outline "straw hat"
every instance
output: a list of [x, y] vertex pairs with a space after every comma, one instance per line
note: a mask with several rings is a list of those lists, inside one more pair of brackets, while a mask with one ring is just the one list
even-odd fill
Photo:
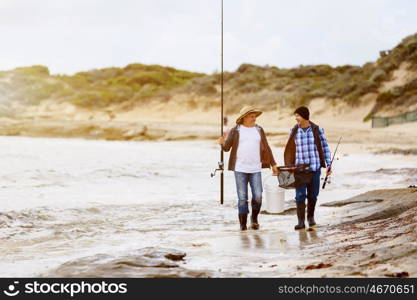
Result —
[[257, 117], [262, 114], [262, 111], [261, 111], [257, 109], [252, 106], [244, 106], [240, 111], [239, 116], [236, 121], [237, 124], [239, 124], [243, 118], [247, 115], [251, 113], [256, 113], [256, 117]]

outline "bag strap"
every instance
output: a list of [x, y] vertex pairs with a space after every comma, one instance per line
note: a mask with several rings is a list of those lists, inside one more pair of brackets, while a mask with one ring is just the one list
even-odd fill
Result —
[[291, 133], [290, 138], [296, 137], [295, 136], [297, 133], [298, 129], [298, 125], [295, 125], [292, 130]]

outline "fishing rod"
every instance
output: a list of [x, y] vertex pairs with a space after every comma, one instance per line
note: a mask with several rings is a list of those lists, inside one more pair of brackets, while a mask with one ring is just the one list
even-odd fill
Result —
[[[329, 169], [331, 170], [332, 165], [337, 151], [338, 149], [338, 147], [342, 138], [342, 136], [341, 136], [338, 142], [337, 146], [333, 155], [333, 157], [331, 161]], [[325, 187], [329, 176], [327, 173], [323, 183], [322, 188], [323, 190]]]
[[[223, 127], [224, 123], [224, 119], [223, 90], [224, 81], [223, 78], [223, 0], [221, 0], [221, 74], [220, 78], [221, 84], [221, 108], [220, 131], [220, 136], [224, 137], [224, 129]], [[218, 167], [219, 168], [215, 169], [214, 173], [211, 173], [211, 177], [214, 177], [217, 171], [221, 172], [220, 173], [220, 204], [223, 204], [224, 200], [224, 154], [223, 150], [222, 145], [220, 145], [221, 149], [220, 150], [220, 160], [218, 163]]]

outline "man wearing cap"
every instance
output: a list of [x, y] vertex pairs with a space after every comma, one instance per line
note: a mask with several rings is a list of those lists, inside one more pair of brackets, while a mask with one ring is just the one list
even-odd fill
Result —
[[313, 172], [312, 177], [312, 181], [308, 184], [304, 184], [296, 188], [296, 194], [295, 198], [297, 209], [297, 213], [298, 223], [295, 227], [296, 230], [305, 228], [305, 211], [306, 205], [305, 203], [306, 197], [308, 201], [307, 206], [307, 220], [310, 227], [317, 225], [314, 219], [315, 206], [320, 187], [320, 182], [321, 168], [327, 168], [327, 175], [331, 175], [330, 163], [331, 165], [331, 153], [323, 129], [309, 120], [310, 113], [307, 107], [301, 106], [295, 110], [294, 114], [297, 124], [291, 129], [290, 134], [284, 153], [284, 157], [285, 165], [304, 164], [309, 164], [309, 168]]
[[251, 188], [252, 194], [251, 208], [252, 206], [251, 223], [250, 228], [255, 230], [259, 229], [258, 216], [262, 202], [262, 183], [261, 172], [262, 168], [272, 168], [274, 174], [279, 173], [271, 150], [269, 145], [263, 128], [256, 124], [256, 118], [263, 113], [251, 106], [245, 106], [240, 111], [239, 116], [236, 121], [237, 125], [230, 130], [226, 140], [221, 136], [218, 141], [224, 151], [231, 151], [228, 164], [228, 170], [234, 171], [238, 198], [238, 214], [241, 230], [247, 230], [247, 216], [249, 212], [248, 203], [248, 184]]

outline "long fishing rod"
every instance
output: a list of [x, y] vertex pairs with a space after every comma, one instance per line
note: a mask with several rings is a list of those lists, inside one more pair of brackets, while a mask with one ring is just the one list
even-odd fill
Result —
[[[337, 146], [333, 155], [333, 157], [331, 161], [330, 166], [329, 168], [331, 169], [336, 153], [338, 149], [338, 147], [342, 138], [341, 136], [338, 142]], [[323, 189], [325, 188], [329, 175], [326, 174], [326, 176], [323, 183], [322, 188]]]
[[[223, 88], [224, 82], [223, 73], [223, 0], [221, 0], [221, 118], [220, 122], [221, 126], [220, 127], [221, 136], [225, 135], [224, 134], [224, 109], [223, 92]], [[224, 198], [224, 171], [223, 173], [224, 167], [224, 153], [222, 148], [221, 146], [220, 153], [220, 157], [219, 168], [221, 168], [220, 183], [220, 204], [223, 204]]]
[[[221, 77], [220, 75], [221, 83], [221, 107], [220, 130], [220, 136], [224, 137], [224, 127], [223, 129], [224, 121], [223, 88], [224, 83], [223, 76], [223, 21], [223, 0], [221, 0]], [[211, 173], [211, 177], [214, 177], [217, 171], [221, 172], [220, 173], [220, 204], [223, 204], [224, 200], [224, 154], [222, 146], [219, 147], [221, 147], [220, 152], [220, 160], [218, 163], [218, 167], [219, 168], [215, 169], [214, 173]]]

